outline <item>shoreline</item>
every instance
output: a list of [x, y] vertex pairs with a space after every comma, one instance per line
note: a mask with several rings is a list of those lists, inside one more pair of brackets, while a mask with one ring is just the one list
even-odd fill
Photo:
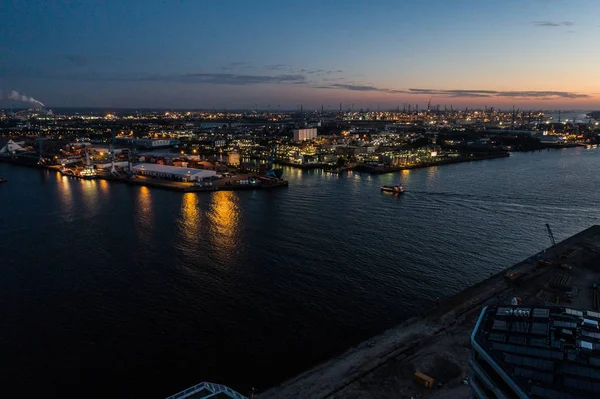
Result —
[[469, 157], [461, 157], [454, 159], [447, 159], [414, 165], [383, 168], [366, 168], [362, 170], [353, 169], [359, 172], [369, 173], [374, 175], [381, 174], [393, 173], [405, 170], [419, 169], [444, 165], [478, 161], [510, 157], [510, 152], [501, 152], [503, 153], [480, 155]]
[[[545, 250], [531, 256], [450, 297], [440, 300], [439, 304], [373, 337], [354, 346], [325, 362], [317, 365], [257, 395], [257, 399], [294, 398], [303, 398], [307, 399], [357, 397], [356, 392], [364, 393], [364, 389], [372, 389], [373, 379], [377, 380], [385, 378], [374, 374], [379, 373], [389, 373], [388, 366], [400, 367], [411, 366], [419, 361], [419, 356], [423, 357], [431, 355], [431, 351], [451, 351], [443, 345], [444, 341], [451, 341], [454, 350], [462, 350], [461, 356], [465, 358], [463, 366], [465, 376], [468, 372], [466, 364], [470, 353], [470, 348], [460, 348], [469, 337], [476, 318], [482, 308], [486, 305], [499, 303], [501, 299], [507, 299], [517, 295], [527, 299], [529, 294], [519, 292], [535, 287], [535, 293], [540, 281], [548, 277], [557, 266], [543, 266], [533, 259], [540, 255], [550, 260], [557, 260], [558, 256], [572, 248], [581, 247], [600, 238], [600, 226], [596, 225], [588, 228], [568, 238]], [[394, 380], [403, 377], [401, 383], [409, 389], [417, 390], [421, 394], [432, 396], [443, 393], [448, 394], [450, 389], [456, 390], [456, 396], [466, 388], [459, 382], [440, 389], [426, 390], [414, 383], [411, 371], [408, 376], [393, 375]], [[511, 282], [505, 277], [506, 273], [516, 271], [520, 273], [520, 279]], [[426, 349], [427, 354], [418, 353]], [[531, 295], [531, 300], [536, 299]]]
[[304, 165], [285, 161], [277, 160], [276, 164], [283, 165], [303, 170], [308, 170], [321, 169], [327, 172], [338, 174], [344, 171], [350, 170], [355, 171], [360, 173], [379, 174], [393, 173], [405, 170], [419, 169], [444, 165], [485, 160], [501, 158], [505, 158], [510, 156], [510, 152], [502, 152], [483, 155], [477, 155], [466, 157], [453, 158], [407, 166], [374, 168], [363, 165], [359, 165], [351, 167], [346, 166], [339, 168], [331, 167], [330, 165], [321, 163]]
[[[97, 174], [95, 179], [88, 179], [91, 180], [102, 180], [127, 184], [134, 186], [142, 186], [179, 192], [202, 192], [256, 190], [264, 190], [284, 187], [288, 187], [289, 183], [287, 180], [268, 182], [263, 182], [257, 185], [230, 184], [232, 185], [219, 184], [210, 186], [196, 186], [192, 183], [175, 181], [154, 179], [145, 177], [140, 177], [132, 179], [127, 177], [117, 177], [109, 175]], [[43, 165], [11, 159], [0, 159], [0, 163], [7, 163], [15, 165], [59, 172], [60, 165]], [[88, 180], [74, 176], [66, 176], [75, 179]]]

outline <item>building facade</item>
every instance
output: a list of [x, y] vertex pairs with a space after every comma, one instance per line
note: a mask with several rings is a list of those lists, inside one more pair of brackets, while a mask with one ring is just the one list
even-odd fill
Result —
[[317, 128], [303, 128], [301, 129], [294, 129], [293, 131], [293, 135], [294, 141], [306, 141], [311, 140], [317, 137]]

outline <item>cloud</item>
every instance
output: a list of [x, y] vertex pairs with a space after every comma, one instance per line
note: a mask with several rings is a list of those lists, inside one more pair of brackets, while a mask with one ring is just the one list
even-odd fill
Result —
[[506, 91], [484, 90], [476, 90], [454, 89], [450, 90], [438, 89], [411, 88], [404, 90], [380, 88], [370, 85], [348, 84], [338, 84], [332, 84], [319, 86], [315, 86], [316, 88], [337, 89], [341, 89], [353, 91], [373, 92], [380, 92], [392, 94], [405, 94], [426, 95], [459, 98], [475, 98], [496, 97], [519, 98], [552, 99], [560, 98], [565, 99], [590, 98], [590, 95], [570, 92], [552, 91]]
[[488, 97], [498, 93], [497, 91], [487, 90], [464, 90], [460, 89], [450, 90], [423, 89], [416, 89], [412, 88], [407, 90], [409, 93], [418, 94], [443, 95], [458, 97]]
[[329, 75], [344, 72], [341, 70], [332, 70], [316, 69], [310, 70], [304, 69], [300, 69], [301, 74], [302, 73], [318, 75]]
[[498, 92], [496, 95], [500, 97], [518, 97], [537, 98], [554, 97], [571, 99], [580, 98], [587, 98], [591, 97], [587, 94], [580, 94], [569, 92], [547, 91], [507, 91], [505, 92]]
[[414, 94], [420, 94], [439, 95], [453, 97], [499, 97], [522, 98], [536, 98], [540, 99], [545, 98], [549, 99], [556, 98], [574, 99], [577, 98], [589, 98], [589, 94], [581, 94], [569, 92], [551, 91], [505, 91], [483, 90], [462, 90], [458, 89], [454, 90], [417, 89], [412, 89], [412, 88], [407, 91]]
[[371, 91], [388, 93], [392, 94], [403, 93], [410, 93], [405, 90], [400, 90], [383, 88], [379, 88], [371, 85], [351, 84], [333, 83], [333, 84], [314, 86], [312, 86], [316, 88], [333, 89], [343, 89], [353, 91], [371, 92]]
[[273, 65], [268, 65], [264, 66], [264, 69], [269, 70], [281, 70], [291, 68], [290, 66], [283, 64], [271, 64]]
[[533, 23], [536, 26], [554, 27], [558, 27], [562, 25], [561, 24], [548, 21], [537, 21]]
[[343, 84], [332, 84], [328, 87], [333, 88], [339, 88], [354, 91], [387, 91], [384, 89], [380, 89], [376, 87], [367, 85], [363, 85]]
[[548, 27], [556, 27], [567, 26], [571, 26], [575, 25], [575, 23], [570, 21], [557, 22], [545, 21], [535, 21], [533, 26]]
[[306, 76], [299, 74], [277, 75], [273, 76], [267, 75], [254, 75], [226, 73], [185, 73], [187, 74], [152, 75], [133, 80], [159, 82], [174, 82], [194, 84], [216, 84], [239, 85], [243, 85], [267, 83], [287, 83], [306, 82]]

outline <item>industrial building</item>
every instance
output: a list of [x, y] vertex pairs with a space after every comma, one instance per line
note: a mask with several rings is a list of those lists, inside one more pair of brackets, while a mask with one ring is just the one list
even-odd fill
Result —
[[133, 170], [136, 174], [157, 178], [181, 181], [200, 181], [205, 178], [217, 177], [217, 173], [212, 170], [205, 170], [163, 165], [147, 163], [143, 163], [134, 166]]
[[143, 148], [151, 149], [154, 148], [163, 148], [170, 147], [179, 143], [179, 140], [167, 139], [136, 138], [120, 137], [115, 138], [116, 144], [129, 146], [134, 145]]
[[303, 128], [301, 129], [294, 129], [293, 132], [293, 137], [295, 141], [304, 141], [311, 140], [317, 137], [317, 128]]
[[600, 398], [600, 313], [594, 311], [573, 309], [555, 306], [538, 307], [520, 306], [507, 306], [505, 307], [487, 307], [483, 309], [471, 337], [473, 355], [469, 362], [471, 373], [470, 382], [473, 398], [554, 398], [559, 399]]

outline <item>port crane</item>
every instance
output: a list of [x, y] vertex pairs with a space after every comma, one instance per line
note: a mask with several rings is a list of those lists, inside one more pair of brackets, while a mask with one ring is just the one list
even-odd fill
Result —
[[38, 148], [39, 156], [38, 164], [40, 164], [40, 165], [45, 163], [42, 153], [43, 149], [43, 145], [41, 137], [37, 139], [38, 144]]
[[546, 227], [547, 233], [549, 237], [553, 247], [554, 246], [556, 245], [555, 239], [549, 224], [547, 222]]
[[115, 152], [114, 148], [116, 143], [115, 133], [114, 129], [111, 129], [111, 141], [109, 145], [109, 157], [111, 162], [111, 166], [110, 173], [114, 176], [119, 176], [119, 174], [116, 169], [115, 166]]
[[281, 177], [283, 173], [283, 169], [274, 169], [274, 163], [276, 156], [277, 147], [274, 143], [271, 148], [270, 153], [268, 160], [269, 163], [267, 172], [265, 173], [265, 177], [272, 178], [277, 178], [277, 179], [281, 178]]

